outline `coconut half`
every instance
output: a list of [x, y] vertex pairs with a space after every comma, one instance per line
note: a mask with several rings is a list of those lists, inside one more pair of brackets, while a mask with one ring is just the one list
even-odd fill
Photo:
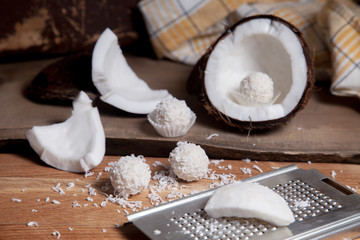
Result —
[[138, 114], [147, 114], [153, 111], [158, 103], [167, 98], [171, 97], [167, 90], [154, 90], [149, 87], [147, 83], [140, 79], [130, 67], [127, 62], [118, 43], [118, 38], [108, 27], [101, 35], [97, 41], [94, 48], [92, 58], [92, 80], [95, 86], [101, 95], [101, 100], [115, 107], [128, 112]]
[[[280, 126], [291, 118], [301, 109], [305, 106], [309, 98], [314, 79], [313, 72], [313, 62], [307, 44], [298, 29], [283, 19], [270, 15], [259, 15], [243, 19], [223, 34], [207, 51], [194, 67], [187, 84], [188, 92], [200, 94], [205, 108], [219, 120], [223, 121], [230, 126], [248, 130], [253, 129], [265, 129]], [[249, 81], [245, 84], [241, 82]]]
[[276, 226], [286, 226], [295, 221], [293, 214], [286, 201], [279, 195], [273, 191], [271, 189], [256, 183], [239, 182], [234, 184], [227, 185], [216, 190], [210, 198], [205, 206], [205, 210], [208, 215], [215, 218], [224, 217], [256, 218], [261, 219]]
[[64, 122], [46, 126], [36, 126], [26, 132], [26, 136], [31, 146], [45, 163], [58, 169], [71, 172], [86, 172], [100, 164], [105, 154], [105, 136], [98, 109], [92, 106], [92, 102], [88, 96], [82, 90], [73, 103], [73, 111], [71, 116]]

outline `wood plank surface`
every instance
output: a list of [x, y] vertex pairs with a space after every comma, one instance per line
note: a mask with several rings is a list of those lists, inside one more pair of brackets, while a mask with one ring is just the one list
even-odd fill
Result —
[[[108, 187], [110, 183], [108, 172], [104, 171], [109, 162], [117, 161], [118, 156], [105, 156], [103, 161], [99, 166], [92, 170], [94, 174], [85, 178], [83, 174], [71, 173], [55, 169], [46, 165], [35, 155], [0, 154], [0, 187], [1, 191], [0, 206], [0, 227], [1, 239], [57, 239], [52, 233], [58, 231], [61, 235], [61, 239], [147, 239], [141, 232], [132, 225], [126, 225], [126, 212], [133, 213], [132, 208], [123, 208], [119, 205], [109, 202], [104, 207], [99, 206], [107, 198], [101, 192], [109, 194], [113, 192], [111, 185], [107, 191], [104, 187]], [[313, 168], [317, 170], [360, 193], [359, 187], [360, 183], [360, 165], [353, 164], [295, 163], [300, 168], [308, 169]], [[283, 167], [294, 163], [287, 162], [253, 161], [249, 162], [234, 160], [225, 160], [217, 164], [211, 163], [209, 168], [219, 174], [234, 174], [237, 181], [251, 176], [242, 172], [240, 168], [251, 168], [253, 177], [261, 173], [253, 167], [255, 165], [265, 172], [271, 171], [275, 167]], [[209, 189], [213, 181], [205, 179], [190, 183], [178, 180], [177, 191], [187, 194], [194, 190], [202, 191]], [[128, 201], [141, 201], [141, 208], [136, 208], [136, 210], [153, 206], [147, 196], [150, 190], [145, 190], [140, 194], [130, 197]], [[166, 165], [169, 164], [166, 158], [154, 158], [146, 157], [147, 163], [151, 166], [152, 177], [156, 171], [164, 170], [164, 167], [153, 163], [160, 162]], [[326, 239], [351, 239], [360, 235], [360, 227]], [[166, 190], [158, 194], [167, 202], [166, 197], [174, 190]], [[59, 183], [65, 194], [61, 194], [53, 190]], [[96, 195], [89, 195], [89, 184], [95, 189]], [[26, 226], [31, 221], [37, 222], [39, 227]], [[67, 189], [68, 184], [72, 182], [75, 186]], [[73, 207], [76, 200], [81, 207]], [[157, 180], [152, 180], [150, 185], [155, 185]], [[55, 204], [52, 200], [57, 200], [61, 204]], [[86, 201], [89, 196], [94, 201]], [[17, 203], [16, 199], [22, 201]]]
[[[127, 56], [128, 63], [140, 77], [149, 83], [150, 87], [156, 89], [165, 88], [178, 99], [185, 99], [190, 108], [197, 114], [197, 120], [194, 126], [185, 136], [176, 138], [168, 138], [160, 137], [149, 123], [144, 115], [135, 115], [124, 112], [104, 103], [97, 99], [94, 104], [99, 108], [101, 119], [105, 129], [107, 154], [114, 155], [121, 155], [134, 153], [157, 157], [166, 157], [177, 141], [187, 141], [199, 144], [206, 150], [209, 156], [214, 158], [239, 159], [246, 157], [259, 160], [284, 161], [341, 162], [360, 163], [360, 105], [358, 99], [331, 96], [326, 86], [317, 86], [314, 90], [311, 100], [304, 110], [300, 112], [285, 126], [269, 131], [259, 132], [241, 133], [237, 130], [231, 129], [216, 121], [206, 113], [198, 100], [197, 96], [189, 95], [185, 89], [185, 84], [192, 67], [164, 60], [160, 61], [141, 57]], [[32, 102], [25, 98], [22, 93], [24, 89], [40, 70], [57, 59], [6, 64], [0, 64], [0, 108], [2, 115], [0, 119], [0, 152], [16, 151], [17, 148], [29, 149], [24, 132], [34, 126], [46, 125], [66, 120], [71, 114], [71, 107], [41, 104]], [[209, 139], [206, 138], [215, 133], [220, 136]]]

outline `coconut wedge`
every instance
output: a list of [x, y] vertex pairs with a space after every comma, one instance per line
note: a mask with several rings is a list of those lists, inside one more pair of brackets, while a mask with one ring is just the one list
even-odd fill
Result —
[[147, 114], [153, 111], [158, 103], [167, 98], [171, 97], [167, 90], [154, 90], [149, 87], [147, 83], [138, 77], [128, 64], [118, 43], [118, 38], [108, 27], [101, 35], [97, 41], [94, 48], [92, 58], [92, 80], [95, 86], [101, 95], [101, 100], [115, 107], [128, 112], [138, 114]]
[[31, 146], [44, 162], [51, 166], [61, 170], [72, 172], [86, 172], [100, 164], [105, 154], [105, 136], [104, 131], [97, 108], [92, 107], [92, 102], [89, 97], [85, 93], [81, 91], [73, 103], [73, 111], [71, 116], [64, 122], [46, 126], [36, 126], [26, 132], [26, 136]]
[[205, 211], [209, 216], [214, 218], [223, 217], [255, 218], [263, 220], [277, 226], [286, 226], [295, 221], [293, 214], [286, 202], [282, 197], [270, 189], [257, 183], [249, 183], [241, 182], [222, 187], [215, 191], [208, 201], [205, 207]]
[[[313, 61], [308, 47], [302, 35], [298, 29], [283, 19], [270, 15], [259, 15], [245, 18], [226, 31], [206, 52], [194, 67], [187, 83], [187, 88], [190, 93], [199, 94], [205, 109], [218, 120], [222, 121], [229, 125], [243, 130], [262, 129], [267, 129], [281, 126], [294, 116], [301, 109], [305, 106], [309, 99], [314, 80]], [[264, 102], [265, 96], [273, 96]], [[241, 83], [248, 80], [246, 84]]]

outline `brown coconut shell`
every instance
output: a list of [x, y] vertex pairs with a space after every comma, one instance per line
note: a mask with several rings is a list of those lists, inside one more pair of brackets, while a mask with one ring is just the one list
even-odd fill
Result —
[[84, 91], [93, 99], [99, 94], [92, 82], [91, 71], [91, 53], [79, 53], [77, 54], [67, 56], [47, 66], [39, 72], [27, 87], [24, 92], [27, 97], [33, 101], [47, 104], [70, 105], [78, 95], [80, 91]]
[[[242, 130], [250, 131], [251, 130], [262, 130], [275, 128], [283, 125], [296, 115], [298, 111], [304, 108], [310, 99], [312, 88], [314, 84], [314, 67], [313, 58], [306, 42], [301, 32], [295, 26], [283, 19], [273, 15], [257, 15], [245, 18], [244, 18], [228, 29], [207, 49], [205, 53], [198, 61], [194, 67], [188, 79], [186, 87], [189, 93], [199, 95], [200, 99], [208, 113], [215, 117], [216, 120], [221, 121], [230, 126]], [[285, 25], [295, 33], [302, 47], [307, 67], [307, 83], [302, 96], [299, 102], [293, 110], [287, 115], [281, 118], [275, 119], [270, 119], [266, 121], [258, 121], [254, 122], [249, 119], [249, 121], [242, 121], [232, 118], [221, 112], [212, 104], [207, 95], [205, 85], [205, 75], [204, 73], [209, 59], [213, 50], [219, 42], [229, 35], [240, 25], [255, 19], [259, 19], [264, 18], [279, 22]]]

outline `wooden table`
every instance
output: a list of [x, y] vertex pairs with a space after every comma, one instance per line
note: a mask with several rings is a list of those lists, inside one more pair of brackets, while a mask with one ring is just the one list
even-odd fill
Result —
[[[104, 171], [109, 162], [117, 161], [118, 156], [105, 156], [103, 161], [99, 166], [92, 170], [94, 174], [85, 178], [83, 174], [71, 173], [55, 169], [44, 164], [37, 155], [0, 154], [0, 187], [1, 191], [0, 206], [0, 239], [57, 239], [51, 234], [57, 231], [61, 234], [61, 239], [147, 239], [144, 235], [132, 225], [124, 225], [127, 221], [126, 212], [132, 213], [132, 208], [124, 208], [109, 201], [104, 207], [99, 206], [107, 197], [100, 192], [112, 193], [111, 184], [108, 190], [104, 189], [110, 182], [108, 173]], [[314, 168], [345, 185], [360, 193], [360, 165], [352, 164], [320, 163], [296, 163], [297, 166], [305, 169]], [[216, 165], [212, 162], [209, 167], [219, 173], [232, 173], [236, 175], [236, 181], [251, 176], [242, 172], [239, 168], [244, 167], [252, 169], [252, 176], [261, 173], [252, 166], [256, 165], [266, 173], [276, 167], [284, 167], [295, 162], [287, 162], [253, 161], [249, 162], [236, 160], [225, 160]], [[177, 191], [188, 194], [194, 190], [202, 191], [209, 189], [212, 180], [203, 179], [199, 181], [190, 183], [179, 181], [179, 186], [188, 186]], [[139, 194], [128, 199], [132, 201], [142, 201], [142, 207], [153, 207], [146, 195], [150, 192], [146, 190]], [[352, 239], [360, 234], [360, 227], [326, 239]], [[167, 158], [153, 158], [147, 157], [147, 163], [151, 165], [152, 174], [164, 168], [160, 165], [152, 166], [157, 161], [168, 165]], [[89, 195], [89, 184], [96, 190], [96, 196]], [[52, 189], [58, 185], [66, 194], [62, 194]], [[160, 195], [165, 200], [170, 191], [163, 191]], [[38, 227], [26, 225], [32, 221], [38, 222]], [[66, 189], [69, 183], [75, 183], [74, 187]], [[150, 185], [156, 184], [156, 180], [152, 180]], [[94, 201], [86, 201], [89, 196]], [[74, 208], [76, 201], [80, 206]], [[61, 204], [56, 204], [57, 200]], [[230, 164], [232, 168], [228, 169]]]

